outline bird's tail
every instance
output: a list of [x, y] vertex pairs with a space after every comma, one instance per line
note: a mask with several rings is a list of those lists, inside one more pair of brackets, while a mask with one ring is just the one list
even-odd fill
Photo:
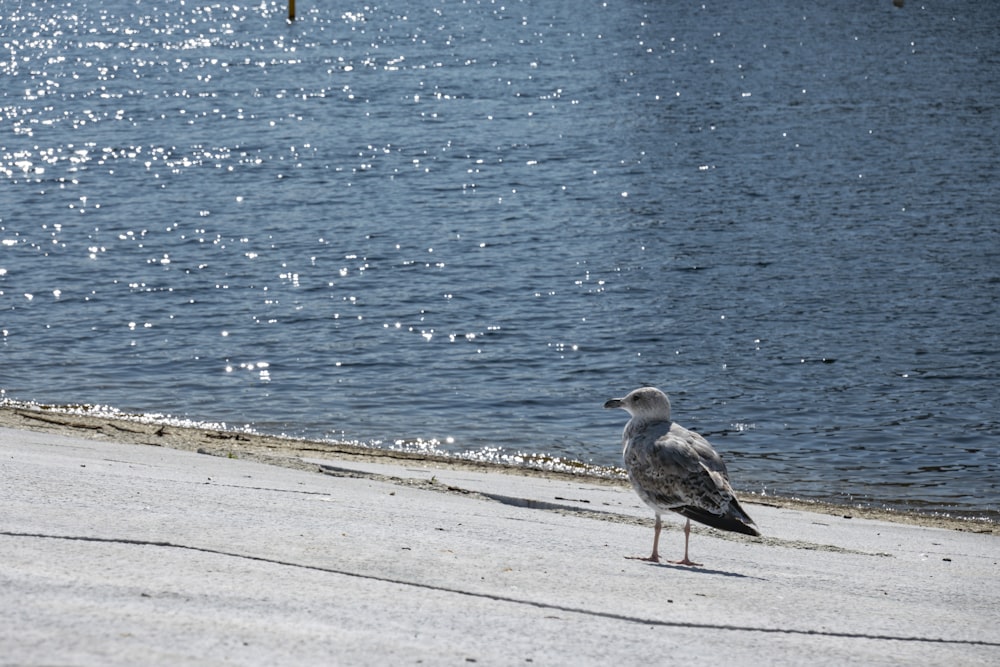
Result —
[[754, 536], [761, 536], [753, 521], [734, 498], [730, 504], [727, 513], [722, 515], [715, 514], [694, 506], [683, 506], [673, 510], [690, 519], [718, 529]]

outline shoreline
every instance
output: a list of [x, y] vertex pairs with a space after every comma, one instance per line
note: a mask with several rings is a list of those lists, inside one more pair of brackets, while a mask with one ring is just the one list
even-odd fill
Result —
[[[351, 444], [262, 434], [214, 427], [170, 424], [142, 415], [81, 414], [69, 407], [29, 404], [0, 404], [0, 427], [29, 431], [52, 433], [120, 443], [162, 447], [227, 458], [235, 458], [299, 470], [318, 470], [317, 466], [303, 458], [375, 462], [411, 463], [430, 468], [464, 470], [559, 480], [580, 480], [591, 484], [629, 488], [626, 478], [595, 474], [582, 463], [580, 471], [547, 470], [533, 466], [471, 460], [447, 455], [377, 448]], [[850, 518], [868, 519], [981, 534], [1000, 535], [1000, 523], [986, 518], [962, 518], [902, 510], [893, 510], [740, 492], [741, 501], [748, 504]]]

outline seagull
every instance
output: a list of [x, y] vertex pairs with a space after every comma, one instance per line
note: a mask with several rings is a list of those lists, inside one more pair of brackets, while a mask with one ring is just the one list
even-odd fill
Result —
[[760, 535], [753, 521], [740, 505], [729, 482], [727, 469], [722, 459], [706, 439], [672, 421], [670, 400], [665, 393], [654, 387], [644, 387], [634, 390], [623, 398], [613, 398], [604, 403], [604, 409], [622, 408], [632, 416], [623, 433], [623, 460], [630, 480], [638, 496], [655, 511], [656, 520], [652, 554], [647, 558], [636, 559], [659, 563], [658, 543], [662, 525], [661, 513], [669, 509], [686, 517], [684, 558], [671, 563], [690, 566], [702, 565], [690, 560], [688, 553], [691, 519], [719, 529], [755, 536]]

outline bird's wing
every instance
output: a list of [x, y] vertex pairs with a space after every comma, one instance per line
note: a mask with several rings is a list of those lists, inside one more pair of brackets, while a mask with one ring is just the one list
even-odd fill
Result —
[[625, 463], [634, 484], [655, 502], [666, 509], [690, 504], [697, 506], [705, 505], [706, 509], [719, 503], [710, 500], [729, 490], [725, 478], [714, 474], [705, 466], [699, 453], [687, 438], [668, 426], [668, 428], [651, 428], [636, 434], [631, 439], [625, 453]]
[[632, 432], [626, 441], [625, 454], [625, 466], [634, 487], [642, 500], [656, 509], [670, 510], [709, 526], [751, 535], [758, 535], [754, 522], [740, 505], [726, 475], [726, 467], [719, 455], [706, 440], [696, 433], [671, 422], [649, 425]]
[[653, 423], [637, 423], [631, 422], [627, 425], [624, 435], [626, 443], [630, 440], [641, 440], [647, 443], [652, 442], [658, 442], [664, 438], [678, 446], [686, 445], [696, 454], [698, 459], [711, 471], [720, 472], [728, 482], [728, 471], [723, 459], [703, 436], [672, 421]]
[[694, 450], [698, 455], [701, 461], [708, 469], [719, 473], [728, 481], [728, 471], [722, 458], [706, 439], [698, 433], [687, 429], [679, 425], [674, 424], [670, 432], [687, 442]]
[[[633, 484], [644, 500], [664, 509], [676, 511], [694, 520], [723, 529], [753, 534], [758, 534], [749, 516], [742, 510], [728, 481], [721, 458], [701, 436], [672, 423], [668, 428], [653, 428], [634, 435], [626, 449], [625, 463]], [[720, 466], [721, 470], [712, 468]]]

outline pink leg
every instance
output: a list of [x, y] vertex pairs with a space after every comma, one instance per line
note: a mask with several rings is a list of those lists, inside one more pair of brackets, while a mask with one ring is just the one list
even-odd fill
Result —
[[671, 563], [690, 566], [701, 566], [702, 564], [690, 560], [688, 556], [688, 549], [690, 530], [690, 520], [687, 520], [684, 528], [685, 540], [685, 548], [684, 557], [682, 560], [674, 561], [670, 561]]
[[657, 514], [655, 524], [654, 535], [653, 550], [651, 556], [647, 557], [637, 557], [625, 556], [629, 559], [640, 560], [651, 562], [659, 562], [660, 560], [658, 553], [658, 543], [662, 526], [660, 514]]

